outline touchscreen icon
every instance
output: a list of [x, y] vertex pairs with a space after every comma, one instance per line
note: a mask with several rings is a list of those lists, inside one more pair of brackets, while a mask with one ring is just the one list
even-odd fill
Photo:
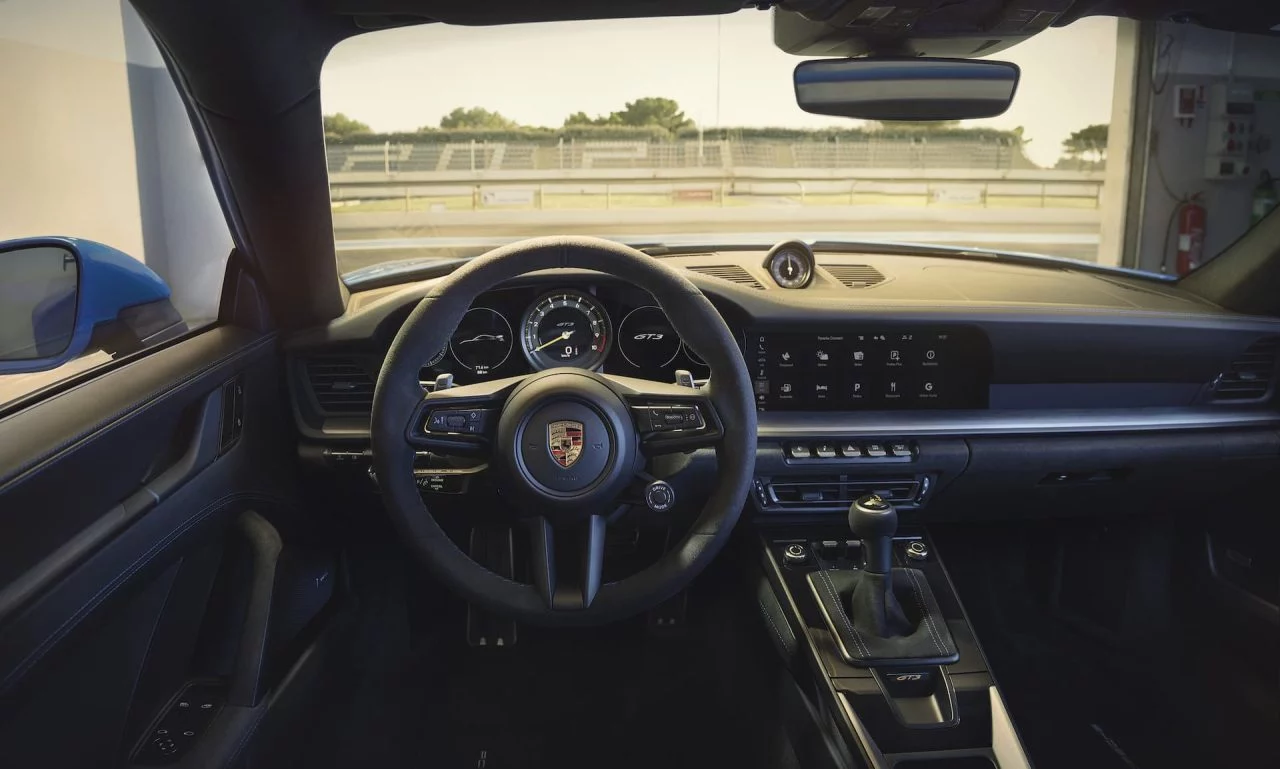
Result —
[[788, 352], [783, 352], [780, 357], [783, 362], [789, 362], [791, 359], [791, 354]]
[[926, 360], [934, 360], [936, 357], [936, 351], [931, 349], [925, 352], [925, 356]]
[[829, 354], [824, 350], [818, 349], [816, 353], [817, 360], [821, 362], [827, 362], [829, 359]]
[[854, 361], [863, 361], [865, 357], [864, 351], [858, 350], [859, 351], [854, 351], [853, 356]]
[[788, 394], [792, 392], [792, 385], [789, 383], [784, 383], [781, 387], [781, 392], [784, 394]]
[[889, 360], [896, 362], [901, 360], [901, 355], [899, 350], [891, 350], [889, 354]]

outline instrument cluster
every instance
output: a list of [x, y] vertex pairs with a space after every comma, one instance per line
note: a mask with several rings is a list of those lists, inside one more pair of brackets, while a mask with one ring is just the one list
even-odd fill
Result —
[[424, 364], [422, 377], [425, 382], [442, 373], [451, 373], [459, 385], [565, 366], [671, 382], [677, 369], [689, 369], [697, 379], [709, 376], [709, 368], [679, 337], [665, 315], [648, 294], [636, 288], [587, 285], [561, 288], [527, 287], [498, 289], [483, 294], [470, 308], [452, 334], [449, 345]]

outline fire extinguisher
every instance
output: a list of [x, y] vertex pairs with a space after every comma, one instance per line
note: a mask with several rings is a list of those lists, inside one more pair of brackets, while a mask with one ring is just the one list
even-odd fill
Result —
[[1254, 189], [1252, 199], [1252, 212], [1251, 223], [1255, 224], [1269, 214], [1280, 202], [1280, 194], [1277, 190], [1275, 181], [1265, 168], [1261, 173], [1259, 184]]
[[1203, 255], [1207, 213], [1197, 193], [1180, 204], [1175, 213], [1178, 225], [1177, 232], [1176, 275], [1185, 276], [1200, 265]]

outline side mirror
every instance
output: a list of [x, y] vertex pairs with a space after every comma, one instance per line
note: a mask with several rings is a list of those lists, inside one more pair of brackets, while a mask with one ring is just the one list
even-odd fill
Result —
[[798, 105], [806, 112], [879, 121], [929, 121], [970, 119], [996, 116], [1008, 110], [1016, 90], [1021, 71], [1013, 63], [963, 59], [903, 58], [865, 58], [861, 59], [823, 59], [801, 62], [794, 70], [794, 86]]
[[127, 353], [186, 331], [186, 325], [171, 304], [169, 287], [153, 271], [128, 255], [99, 243], [72, 238], [46, 237], [0, 242], [0, 374], [32, 373], [57, 368], [92, 348], [114, 353]]

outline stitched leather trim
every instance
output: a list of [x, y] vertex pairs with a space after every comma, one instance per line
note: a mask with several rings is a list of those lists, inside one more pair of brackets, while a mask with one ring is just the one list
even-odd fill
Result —
[[[104, 430], [126, 422], [162, 401], [170, 395], [215, 370], [256, 354], [263, 348], [275, 342], [275, 334], [268, 334], [257, 338], [227, 354], [175, 380], [169, 381], [123, 407], [83, 428], [77, 428], [74, 435], [61, 440], [53, 447], [22, 461], [15, 467], [0, 472], [0, 494], [4, 493], [9, 485], [21, 481], [28, 475], [60, 457], [63, 453]], [[135, 366], [155, 365], [158, 357], [182, 346], [157, 351], [156, 356], [145, 357], [125, 367], [107, 372], [102, 376], [36, 404], [25, 410], [0, 420], [0, 430], [17, 429], [12, 423], [40, 409], [53, 409], [66, 404], [65, 398], [81, 393], [83, 389], [97, 385], [108, 386], [112, 377], [136, 370]], [[187, 341], [196, 343], [208, 335], [202, 335]], [[214, 328], [209, 334], [223, 332], [223, 328]], [[32, 429], [28, 424], [21, 429]]]
[[258, 501], [269, 503], [283, 503], [280, 499], [256, 493], [246, 492], [228, 495], [212, 502], [200, 511], [184, 521], [136, 559], [110, 582], [101, 588], [55, 630], [50, 634], [0, 681], [0, 695], [4, 694], [25, 675], [99, 605], [129, 581], [133, 575], [152, 562], [172, 543], [197, 525], [218, 512], [238, 502]]

